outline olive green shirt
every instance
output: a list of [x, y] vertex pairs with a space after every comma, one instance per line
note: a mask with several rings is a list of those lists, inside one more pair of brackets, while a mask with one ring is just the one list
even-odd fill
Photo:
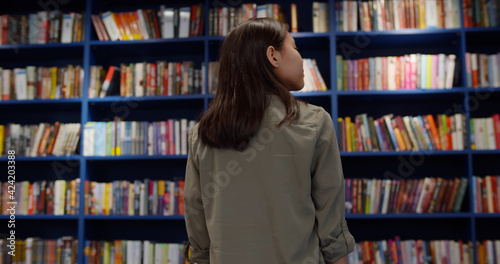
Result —
[[229, 149], [218, 149], [205, 146], [198, 137], [198, 125], [191, 129], [189, 135], [189, 152], [185, 180], [185, 218], [191, 253], [190, 263], [235, 264], [319, 264], [336, 261], [353, 251], [355, 241], [349, 231], [344, 217], [345, 195], [343, 175], [335, 132], [331, 117], [323, 108], [300, 102], [300, 118], [289, 126], [285, 124], [278, 128], [273, 127], [282, 120], [286, 113], [284, 105], [278, 97], [270, 96], [270, 102], [257, 135], [251, 140], [247, 149], [242, 152]]

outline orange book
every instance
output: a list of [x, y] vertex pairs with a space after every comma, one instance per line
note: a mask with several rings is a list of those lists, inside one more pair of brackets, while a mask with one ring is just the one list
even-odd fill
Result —
[[477, 251], [478, 257], [478, 263], [481, 264], [486, 264], [486, 249], [484, 244], [478, 241], [477, 243], [478, 243], [477, 247], [478, 253]]
[[500, 213], [500, 206], [498, 196], [499, 198], [498, 190], [497, 185], [498, 187], [498, 176], [493, 176], [491, 177], [492, 189], [492, 193], [494, 212], [496, 213]]
[[399, 148], [401, 151], [405, 151], [407, 148], [404, 140], [402, 136], [401, 132], [397, 126], [395, 119], [392, 119], [391, 122], [393, 127], [394, 133], [395, 136], [399, 146]]
[[36, 204], [35, 206], [34, 199], [33, 188], [33, 184], [29, 184], [28, 193], [28, 215], [33, 215], [35, 210]]
[[363, 89], [365, 90], [369, 90], [370, 75], [369, 74], [369, 59], [367, 58], [364, 59], [363, 72], [363, 77], [364, 75], [363, 82]]
[[429, 124], [430, 131], [433, 139], [436, 145], [436, 147], [438, 150], [442, 150], [442, 145], [439, 139], [439, 135], [437, 127], [434, 119], [432, 115], [430, 114], [429, 113], [426, 117]]
[[48, 142], [47, 153], [45, 154], [49, 155], [52, 155], [54, 145], [56, 138], [57, 140], [58, 132], [60, 127], [60, 123], [57, 121], [56, 120], [54, 127], [54, 131], [53, 135], [50, 139], [49, 144]]
[[44, 156], [46, 155], [46, 151], [47, 143], [51, 128], [53, 129], [53, 126], [49, 125], [48, 124], [45, 128], [42, 138], [38, 146], [37, 156]]
[[114, 241], [115, 247], [115, 256], [114, 263], [117, 264], [122, 264], [122, 254], [123, 256], [122, 247], [122, 241], [120, 240], [116, 240]]
[[122, 17], [124, 17], [127, 22], [128, 26], [129, 26], [132, 38], [137, 40], [142, 39], [142, 37], [140, 33], [138, 24], [135, 16], [133, 12], [124, 12], [122, 13]]
[[123, 27], [123, 22], [121, 21], [121, 17], [119, 14], [121, 13], [117, 13], [111, 12], [111, 15], [115, 22], [117, 26], [122, 39], [124, 40], [128, 40], [128, 36], [125, 32], [124, 25]]
[[312, 63], [311, 59], [307, 59], [306, 57], [306, 67], [310, 69], [309, 70], [311, 73], [311, 77], [312, 75], [315, 85], [315, 90], [320, 91], [321, 91], [321, 87], [322, 87], [316, 72], [312, 64]]
[[400, 194], [398, 197], [398, 199], [396, 205], [396, 213], [398, 213], [402, 212], [402, 205], [405, 201], [407, 196], [406, 191], [407, 193], [407, 180], [402, 180], [401, 183]]
[[295, 3], [292, 3], [291, 6], [291, 32], [293, 33], [297, 33], [298, 31], [297, 14], [297, 8]]
[[450, 190], [446, 200], [446, 207], [445, 212], [452, 212], [454, 203], [457, 196], [457, 195], [461, 180], [460, 178], [454, 178], [453, 183]]
[[122, 22], [125, 33], [130, 41], [135, 39], [135, 37], [131, 28], [130, 22], [128, 16], [126, 12], [122, 12], [118, 13], [118, 15], [120, 18], [121, 22]]

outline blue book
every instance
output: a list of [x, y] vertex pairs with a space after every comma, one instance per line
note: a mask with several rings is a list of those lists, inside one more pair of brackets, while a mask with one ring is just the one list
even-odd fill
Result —
[[421, 89], [430, 88], [426, 86], [427, 80], [426, 71], [427, 73], [426, 65], [427, 67], [427, 55], [423, 54], [419, 56], [421, 57], [420, 63], [421, 67], [420, 71], [420, 75], [421, 79], [420, 82]]
[[476, 191], [477, 185], [477, 178], [476, 176], [472, 176], [472, 191], [473, 207], [474, 213], [478, 213], [477, 195], [477, 189]]
[[494, 55], [488, 55], [488, 75], [489, 87], [494, 87], [494, 73], [495, 75], [493, 68], [493, 63], [497, 63], [494, 61], [495, 59]]
[[392, 114], [390, 115], [386, 115], [383, 117], [385, 122], [385, 124], [388, 130], [390, 139], [393, 144], [395, 150], [398, 151], [400, 150], [397, 140], [395, 136], [392, 124]]
[[390, 150], [384, 146], [386, 146], [386, 143], [384, 143], [384, 138], [383, 140], [382, 132], [380, 126], [378, 122], [374, 122], [374, 124], [376, 135], [378, 139], [379, 143], [379, 147], [381, 151], [388, 150]]
[[144, 123], [143, 121], [143, 138], [142, 136], [143, 144], [143, 152], [140, 154], [147, 155], [148, 155], [148, 132], [149, 122], [145, 121]]
[[376, 72], [375, 65], [375, 59], [376, 58], [372, 57], [370, 58], [369, 59], [369, 90], [376, 90], [375, 85]]
[[424, 138], [425, 142], [427, 145], [429, 150], [433, 150], [434, 149], [430, 139], [430, 137], [426, 128], [425, 127], [422, 117], [423, 116], [417, 116], [418, 121], [422, 131]]

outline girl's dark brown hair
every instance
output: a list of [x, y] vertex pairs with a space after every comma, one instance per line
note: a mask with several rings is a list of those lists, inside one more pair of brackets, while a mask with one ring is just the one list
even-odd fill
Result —
[[217, 93], [208, 110], [200, 120], [198, 134], [204, 144], [217, 148], [228, 148], [243, 151], [258, 131], [264, 114], [268, 104], [268, 95], [277, 95], [286, 106], [286, 115], [277, 127], [286, 122], [291, 123], [299, 117], [298, 100], [294, 98], [281, 80], [277, 76], [267, 58], [266, 51], [269, 46], [273, 46], [276, 50], [280, 50], [287, 35], [288, 26], [272, 18], [260, 18], [258, 19], [250, 19], [242, 23], [231, 31], [224, 40], [220, 52]]

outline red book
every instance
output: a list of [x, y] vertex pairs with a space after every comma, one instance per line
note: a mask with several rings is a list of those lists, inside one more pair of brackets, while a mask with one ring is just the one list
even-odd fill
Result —
[[500, 114], [497, 113], [497, 114], [492, 115], [493, 120], [494, 124], [495, 137], [496, 141], [496, 148], [499, 149], [500, 149]]
[[183, 180], [179, 180], [178, 183], [178, 203], [179, 201], [178, 208], [178, 214], [180, 215], [184, 215], [184, 189], [185, 183]]
[[157, 81], [156, 83], [157, 77], [157, 67], [156, 63], [151, 63], [150, 66], [150, 70], [149, 75], [150, 79], [149, 83], [150, 95], [154, 96], [155, 95], [157, 94]]
[[496, 213], [500, 213], [500, 207], [498, 199], [498, 190], [497, 186], [498, 182], [498, 177], [496, 176], [491, 176], [492, 191], [493, 201], [494, 212]]
[[482, 178], [481, 185], [482, 203], [483, 209], [482, 211], [486, 213], [488, 213], [489, 212], [488, 207], [487, 191], [486, 178]]
[[353, 179], [353, 183], [352, 200], [352, 213], [355, 214], [357, 213], [357, 192], [358, 186], [357, 188], [358, 183], [358, 179]]
[[476, 197], [473, 198], [476, 199], [477, 207], [477, 213], [481, 213], [485, 210], [483, 210], [482, 201], [482, 183], [483, 179], [479, 177], [476, 177]]
[[168, 64], [165, 64], [164, 73], [164, 84], [163, 82], [164, 87], [163, 91], [163, 95], [168, 95], [169, 79], [168, 68]]
[[28, 206], [28, 215], [32, 215], [34, 214], [35, 202], [34, 203], [35, 198], [33, 192], [33, 184], [29, 184], [28, 193], [28, 204], [27, 202]]

